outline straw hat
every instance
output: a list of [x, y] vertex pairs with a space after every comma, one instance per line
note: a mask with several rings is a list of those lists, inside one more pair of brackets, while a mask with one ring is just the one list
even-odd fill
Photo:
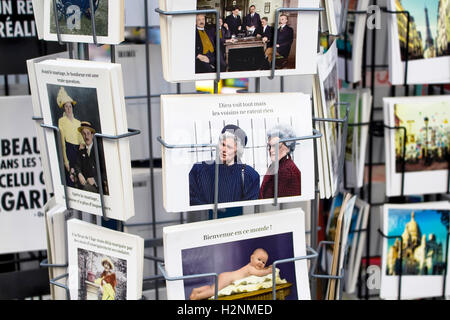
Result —
[[114, 266], [112, 262], [109, 258], [105, 257], [106, 258], [103, 258], [101, 262], [101, 263], [103, 267], [104, 263], [108, 263], [110, 265], [110, 269], [113, 270], [114, 268]]
[[86, 121], [81, 121], [80, 126], [79, 128], [78, 126], [78, 132], [80, 132], [81, 134], [82, 129], [86, 128], [90, 130], [93, 135], [94, 133], [95, 135], [96, 131], [92, 126], [90, 122]]
[[63, 107], [65, 103], [70, 102], [73, 107], [76, 103], [67, 93], [64, 88], [65, 87], [61, 87], [59, 90], [57, 97], [57, 103], [60, 108], [62, 108]]

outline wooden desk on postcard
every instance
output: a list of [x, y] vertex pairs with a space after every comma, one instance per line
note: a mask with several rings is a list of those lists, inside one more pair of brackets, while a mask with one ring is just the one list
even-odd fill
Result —
[[227, 71], [241, 71], [258, 70], [262, 68], [265, 58], [264, 53], [266, 49], [266, 44], [262, 40], [252, 36], [253, 37], [249, 37], [230, 39], [226, 40], [224, 44], [225, 48], [225, 60], [227, 67]]

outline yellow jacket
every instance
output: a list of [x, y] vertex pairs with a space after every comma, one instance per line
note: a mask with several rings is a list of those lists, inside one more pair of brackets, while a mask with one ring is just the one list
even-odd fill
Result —
[[61, 136], [61, 140], [63, 152], [63, 156], [65, 165], [68, 165], [69, 163], [66, 153], [66, 148], [65, 143], [66, 141], [70, 143], [75, 145], [79, 145], [85, 143], [81, 135], [78, 131], [79, 126], [80, 127], [81, 123], [78, 119], [74, 118], [70, 121], [65, 114], [58, 120], [58, 126], [60, 130]]

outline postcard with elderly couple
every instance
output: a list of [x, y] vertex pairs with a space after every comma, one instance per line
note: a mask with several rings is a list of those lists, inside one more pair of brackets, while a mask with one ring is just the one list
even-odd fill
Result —
[[[310, 200], [314, 197], [314, 160], [313, 139], [296, 139], [312, 136], [311, 96], [301, 93], [269, 93], [271, 94], [173, 95], [161, 95], [161, 108], [162, 138], [167, 145], [162, 147], [162, 156], [164, 207], [169, 212], [173, 212], [212, 209], [217, 196], [218, 208], [265, 204], [273, 203], [277, 193], [279, 203]], [[218, 185], [218, 194], [214, 194], [216, 181]]]
[[[448, 245], [449, 219], [450, 205], [448, 201], [433, 202], [412, 204], [393, 204], [385, 205], [383, 211], [383, 233], [389, 237], [383, 239], [380, 297], [384, 299], [398, 299], [399, 291], [399, 285], [401, 285], [401, 299], [413, 299], [446, 296], [450, 294], [449, 288], [448, 269], [447, 259], [449, 250]], [[400, 284], [399, 278], [400, 274], [402, 280]]]
[[[195, 0], [178, 1], [170, 0], [159, 0], [160, 9], [169, 11], [202, 10], [218, 10], [218, 17], [215, 12], [184, 15], [160, 16], [164, 77], [167, 81], [174, 82], [215, 79], [218, 68], [221, 73], [221, 78], [230, 78], [270, 76], [273, 63], [275, 67], [275, 75], [314, 74], [316, 63], [319, 10], [319, 0], [280, 0], [267, 2], [261, 1]], [[217, 25], [219, 29], [219, 40], [217, 40]], [[311, 9], [295, 11], [294, 8]]]
[[96, 134], [118, 135], [128, 131], [127, 127], [124, 101], [120, 65], [105, 63], [60, 59], [56, 60], [46, 60], [35, 65], [36, 78], [32, 80], [38, 82], [39, 96], [44, 124], [53, 128], [46, 128], [46, 138], [54, 192], [58, 203], [65, 204], [65, 198], [67, 194], [69, 207], [93, 214], [102, 215], [100, 192], [104, 195], [105, 214], [109, 218], [125, 220], [134, 215], [130, 153], [128, 139], [115, 140], [98, 137], [95, 145]]
[[[220, 219], [166, 227], [163, 230], [165, 269], [169, 277], [217, 273], [218, 277], [218, 300], [229, 300], [249, 299], [254, 300], [273, 300], [273, 278], [275, 274], [275, 292], [278, 300], [310, 300], [307, 260], [287, 261], [283, 263], [275, 263], [277, 261], [306, 256], [305, 233], [305, 215], [302, 209], [295, 208], [284, 210]], [[215, 279], [212, 275], [179, 281], [166, 281], [168, 300], [194, 300], [213, 299], [215, 295]]]
[[67, 223], [69, 274], [68, 286], [71, 300], [140, 300], [142, 295], [144, 239], [138, 236], [124, 233], [95, 225], [76, 219], [70, 219]]

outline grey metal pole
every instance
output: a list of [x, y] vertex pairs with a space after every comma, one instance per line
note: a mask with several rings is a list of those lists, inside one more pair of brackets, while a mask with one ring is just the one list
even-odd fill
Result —
[[[145, 45], [146, 62], [147, 102], [148, 123], [149, 139], [149, 156], [150, 178], [150, 195], [152, 216], [152, 220], [153, 224], [152, 227], [153, 237], [156, 238], [156, 226], [155, 222], [156, 218], [155, 208], [154, 177], [153, 147], [152, 123], [151, 106], [151, 94], [150, 63], [149, 40], [149, 36], [148, 5], [148, 1], [144, 0], [145, 20], [145, 38], [146, 36]], [[158, 281], [155, 281], [155, 299], [159, 301]], [[154, 256], [157, 256], [157, 247], [153, 247], [153, 252]], [[155, 261], [154, 265], [155, 275], [157, 271], [157, 264]]]

